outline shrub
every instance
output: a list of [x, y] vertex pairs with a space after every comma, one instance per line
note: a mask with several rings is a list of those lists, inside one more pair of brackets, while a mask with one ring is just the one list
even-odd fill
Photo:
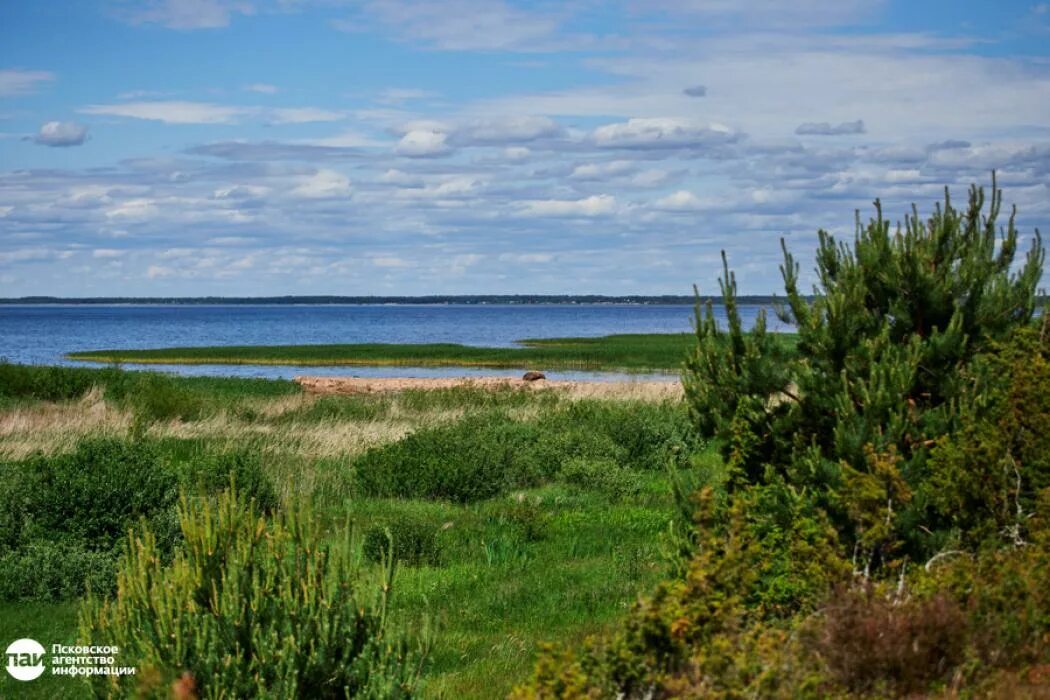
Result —
[[258, 454], [245, 452], [233, 452], [195, 456], [184, 468], [181, 475], [183, 486], [190, 493], [217, 494], [233, 485], [244, 498], [255, 501], [256, 507], [264, 513], [272, 513], [280, 503], [273, 483], [263, 468]]
[[967, 641], [965, 616], [957, 602], [940, 593], [929, 599], [891, 600], [868, 587], [840, 590], [823, 610], [824, 621], [814, 647], [840, 682], [853, 691], [865, 691], [892, 684], [894, 694], [917, 692], [929, 687], [933, 682], [946, 680], [962, 660]]
[[603, 494], [615, 501], [638, 493], [640, 489], [639, 481], [631, 471], [622, 467], [613, 460], [599, 459], [573, 458], [564, 462], [558, 476], [559, 480], [586, 490], [592, 490]]
[[485, 499], [510, 490], [540, 483], [550, 465], [541, 465], [533, 453], [541, 435], [536, 427], [527, 423], [514, 422], [499, 413], [469, 417], [452, 425], [420, 430], [395, 443], [370, 450], [355, 461], [357, 483], [364, 493], [378, 497], [431, 498], [465, 503]]
[[122, 663], [138, 668], [136, 677], [91, 678], [96, 694], [114, 697], [165, 697], [176, 681], [203, 697], [238, 697], [385, 698], [410, 697], [416, 691], [421, 653], [410, 651], [406, 640], [386, 627], [385, 609], [393, 574], [392, 564], [371, 581], [345, 531], [326, 545], [310, 510], [297, 504], [279, 512], [270, 523], [259, 517], [254, 506], [228, 490], [216, 501], [182, 499], [179, 519], [185, 543], [168, 566], [160, 562], [154, 538], [148, 530], [132, 536], [119, 568], [116, 597], [110, 599], [90, 598], [81, 606], [80, 639], [83, 644], [120, 646]]
[[439, 564], [441, 551], [438, 540], [439, 525], [431, 519], [408, 512], [403, 512], [394, 517], [371, 525], [365, 532], [363, 543], [363, 550], [366, 557], [375, 562], [383, 562], [392, 552], [394, 560], [408, 565], [417, 566], [424, 565], [435, 566]]
[[40, 600], [66, 600], [80, 596], [89, 588], [98, 593], [109, 593], [113, 587], [115, 559], [111, 553], [88, 550], [77, 544], [41, 541], [31, 543], [0, 556], [0, 600], [15, 601]]
[[97, 551], [109, 551], [141, 517], [149, 517], [172, 506], [177, 499], [177, 477], [172, 468], [160, 459], [148, 443], [101, 439], [82, 440], [72, 453], [52, 456], [38, 455], [8, 466], [5, 474], [13, 481], [3, 492], [0, 508], [4, 513], [3, 519], [19, 532], [19, 541], [70, 539]]
[[514, 490], [538, 485], [555, 477], [567, 461], [578, 460], [613, 462], [627, 469], [663, 469], [672, 456], [684, 457], [700, 443], [692, 434], [686, 412], [671, 404], [650, 406], [642, 404], [614, 405], [585, 401], [570, 404], [563, 410], [549, 411], [536, 420], [515, 421], [500, 413], [473, 414], [454, 424], [422, 429], [396, 443], [372, 449], [355, 461], [357, 483], [363, 492], [371, 496], [444, 499], [463, 503], [478, 501]]

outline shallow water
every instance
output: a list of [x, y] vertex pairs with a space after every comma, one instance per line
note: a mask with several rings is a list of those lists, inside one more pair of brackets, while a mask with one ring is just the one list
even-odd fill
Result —
[[[365, 343], [456, 343], [481, 346], [510, 347], [519, 339], [576, 336], [598, 336], [622, 333], [666, 333], [690, 331], [693, 312], [691, 305], [552, 304], [534, 305], [169, 305], [0, 305], [0, 355], [13, 363], [91, 365], [64, 359], [65, 352], [96, 349], [135, 349], [187, 346]], [[517, 370], [446, 367], [299, 367], [291, 365], [128, 365], [124, 366], [193, 375], [289, 378], [298, 374], [379, 377], [518, 376]], [[654, 376], [605, 372], [564, 371], [547, 373], [551, 379], [599, 379], [616, 380]], [[750, 327], [761, 306], [741, 306], [744, 323]], [[672, 380], [675, 375], [654, 375]]]

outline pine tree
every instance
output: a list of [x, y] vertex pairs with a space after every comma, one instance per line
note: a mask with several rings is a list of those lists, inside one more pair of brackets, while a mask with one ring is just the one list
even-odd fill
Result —
[[[857, 528], [856, 507], [841, 489], [847, 476], [855, 483], [875, 465], [892, 464], [911, 489], [926, 478], [926, 457], [935, 440], [959, 428], [967, 367], [976, 354], [1032, 321], [1045, 256], [1038, 230], [1025, 260], [1014, 270], [1018, 239], [1014, 209], [1002, 229], [998, 224], [1003, 198], [993, 175], [990, 201], [982, 188], [971, 187], [967, 209], [954, 209], [948, 192], [927, 221], [915, 209], [894, 230], [875, 200], [875, 217], [863, 226], [858, 216], [853, 244], [842, 243], [822, 229], [816, 254], [816, 285], [810, 300], [799, 290], [799, 265], [782, 241], [786, 304], [777, 309], [781, 318], [798, 326], [797, 352], [790, 360], [768, 332], [762, 315], [751, 332], [743, 332], [735, 300], [736, 282], [725, 261], [722, 286], [729, 329], [718, 329], [711, 309], [697, 315], [695, 352], [687, 361], [682, 381], [700, 432], [719, 439], [733, 474], [749, 484], [779, 479], [792, 486], [811, 488], [824, 495], [827, 507]], [[921, 524], [925, 505], [917, 499], [904, 508], [892, 508], [882, 517]]]

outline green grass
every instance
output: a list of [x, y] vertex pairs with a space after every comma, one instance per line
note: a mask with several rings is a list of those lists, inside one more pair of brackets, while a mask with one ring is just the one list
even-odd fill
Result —
[[691, 333], [614, 335], [597, 338], [526, 339], [519, 342], [522, 347], [500, 348], [466, 346], [457, 344], [365, 344], [170, 348], [139, 350], [101, 350], [70, 353], [68, 358], [87, 361], [183, 364], [284, 364], [326, 366], [338, 365], [405, 366], [452, 366], [504, 368], [627, 370], [677, 370], [696, 339]]
[[[17, 639], [28, 637], [41, 643], [49, 653], [51, 644], [69, 644], [75, 642], [77, 622], [77, 602], [46, 603], [42, 602], [0, 602], [0, 649], [6, 649], [9, 644]], [[0, 698], [5, 700], [18, 698], [28, 700], [75, 699], [91, 697], [86, 684], [82, 680], [64, 676], [53, 676], [45, 669], [45, 674], [36, 680], [23, 682], [15, 680], [5, 671], [0, 671]]]
[[[530, 674], [540, 642], [572, 643], [615, 625], [633, 602], [667, 573], [664, 534], [676, 513], [663, 465], [673, 442], [693, 454], [693, 466], [715, 459], [713, 452], [681, 437], [692, 431], [682, 404], [572, 399], [553, 390], [526, 392], [463, 388], [382, 395], [286, 398], [299, 389], [289, 382], [175, 377], [110, 369], [51, 370], [10, 365], [0, 369], [10, 381], [11, 407], [52, 411], [77, 404], [85, 387], [102, 386], [109, 402], [157, 422], [143, 435], [115, 433], [114, 440], [138, 440], [179, 473], [219, 464], [218, 455], [233, 452], [254, 456], [285, 497], [309, 498], [326, 528], [335, 529], [348, 519], [360, 534], [408, 523], [397, 531], [419, 538], [428, 556], [399, 567], [390, 611], [394, 621], [415, 631], [427, 619], [434, 631], [424, 696], [438, 698], [500, 697]], [[73, 640], [76, 626], [76, 602], [0, 602], [0, 643], [26, 635], [46, 644]], [[353, 452], [350, 445], [323, 454], [303, 447], [300, 436], [311, 431], [344, 435], [388, 426], [406, 425], [413, 433], [395, 432], [367, 452]], [[22, 686], [0, 685], [0, 697], [82, 697], [85, 686], [76, 680], [47, 678]], [[459, 470], [447, 500], [437, 499], [426, 481]], [[495, 489], [469, 490], [473, 470], [481, 468], [495, 480]], [[397, 465], [418, 471], [419, 488], [401, 488]], [[496, 449], [505, 437], [515, 435], [520, 448], [508, 454]], [[452, 453], [464, 457], [436, 472], [429, 469]], [[363, 469], [376, 470], [370, 479], [362, 479]]]

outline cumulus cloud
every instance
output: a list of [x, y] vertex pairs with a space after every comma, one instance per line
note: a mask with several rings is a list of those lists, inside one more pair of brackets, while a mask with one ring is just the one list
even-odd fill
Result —
[[593, 217], [608, 216], [616, 213], [620, 208], [615, 197], [607, 194], [599, 194], [576, 200], [561, 200], [553, 199], [524, 201], [521, 205], [520, 214], [529, 217]]
[[592, 135], [592, 140], [599, 148], [645, 149], [698, 148], [723, 145], [737, 141], [740, 137], [728, 127], [720, 124], [706, 124], [680, 118], [632, 118], [625, 122], [610, 124], [596, 128]]
[[14, 96], [32, 93], [37, 88], [39, 84], [53, 81], [55, 77], [53, 73], [45, 71], [14, 68], [12, 69], [0, 69], [0, 96]]
[[814, 135], [821, 136], [852, 135], [863, 134], [866, 130], [863, 120], [855, 120], [857, 121], [845, 122], [834, 125], [827, 122], [809, 122], [799, 125], [795, 130], [796, 135]]
[[683, 90], [683, 94], [690, 97], [704, 97], [707, 93], [707, 89], [705, 85], [697, 85], [687, 87]]
[[399, 155], [416, 158], [441, 156], [449, 154], [452, 150], [448, 142], [448, 134], [436, 128], [412, 128], [404, 134], [396, 146], [394, 151]]
[[89, 127], [72, 122], [49, 121], [43, 124], [35, 135], [30, 138], [35, 144], [53, 147], [63, 147], [80, 146], [86, 141]]

